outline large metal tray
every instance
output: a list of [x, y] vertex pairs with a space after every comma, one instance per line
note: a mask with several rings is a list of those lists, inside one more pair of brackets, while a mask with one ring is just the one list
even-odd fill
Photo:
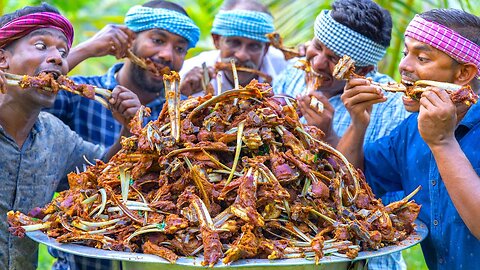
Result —
[[[27, 232], [27, 236], [35, 241], [65, 252], [81, 256], [122, 261], [123, 269], [158, 269], [165, 265], [169, 270], [182, 269], [193, 269], [204, 268], [201, 264], [204, 258], [198, 257], [180, 257], [175, 264], [171, 264], [167, 261], [157, 256], [148, 254], [112, 251], [93, 248], [76, 244], [63, 244], [56, 242], [54, 238], [49, 238], [46, 234], [40, 231]], [[275, 269], [318, 269], [313, 260], [301, 259], [283, 259], [279, 260], [257, 259], [244, 259], [225, 265], [220, 261], [214, 268], [234, 268], [237, 270], [244, 268], [251, 270], [254, 268], [264, 268], [275, 267]], [[428, 230], [425, 224], [417, 219], [416, 224], [415, 232], [406, 239], [395, 245], [385, 247], [375, 251], [365, 251], [359, 252], [358, 256], [353, 261], [362, 260], [384, 255], [403, 250], [421, 242], [428, 235]], [[348, 266], [352, 261], [350, 259], [333, 256], [325, 256], [320, 262], [323, 270], [328, 265], [344, 265]], [[347, 269], [342, 267], [338, 268], [328, 268], [331, 269]]]

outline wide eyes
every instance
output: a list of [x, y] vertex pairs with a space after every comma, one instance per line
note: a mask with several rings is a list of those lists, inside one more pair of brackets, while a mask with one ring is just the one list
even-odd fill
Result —
[[[47, 49], [47, 45], [42, 41], [38, 41], [40, 42], [36, 42], [34, 45], [37, 50], [43, 51]], [[59, 48], [58, 50], [62, 58], [66, 58], [68, 55], [68, 54], [67, 50], [63, 48]]]

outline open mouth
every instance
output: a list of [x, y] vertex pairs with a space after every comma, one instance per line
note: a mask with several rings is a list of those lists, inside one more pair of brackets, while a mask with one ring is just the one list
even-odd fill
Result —
[[46, 74], [52, 74], [53, 77], [56, 81], [61, 75], [62, 74], [58, 71], [52, 70], [44, 70], [35, 75], [38, 76], [40, 76]]
[[401, 82], [404, 85], [406, 86], [404, 87], [411, 88], [415, 86], [415, 82], [410, 80], [402, 79]]

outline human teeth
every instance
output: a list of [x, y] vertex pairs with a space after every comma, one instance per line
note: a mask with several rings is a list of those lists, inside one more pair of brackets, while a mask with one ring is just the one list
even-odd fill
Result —
[[413, 81], [405, 80], [400, 81], [404, 84], [408, 85], [412, 85], [415, 83]]
[[316, 72], [312, 69], [311, 72], [314, 76], [322, 77], [322, 75]]

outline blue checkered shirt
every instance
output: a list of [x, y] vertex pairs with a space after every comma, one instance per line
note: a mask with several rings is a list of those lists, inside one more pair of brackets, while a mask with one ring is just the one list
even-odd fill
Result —
[[[108, 147], [114, 144], [120, 133], [122, 125], [116, 121], [111, 112], [96, 101], [89, 99], [64, 91], [60, 91], [57, 96], [54, 106], [46, 110], [59, 118], [73, 130], [76, 132], [85, 140]], [[123, 65], [123, 63], [117, 63], [110, 68], [107, 73], [101, 76], [92, 76], [88, 77], [80, 76], [73, 76], [72, 78], [76, 83], [83, 84], [90, 84], [102, 88], [111, 90], [118, 84], [115, 78], [115, 74]], [[156, 120], [163, 107], [165, 100], [163, 96], [146, 105], [151, 109], [151, 116], [144, 121]]]
[[[405, 109], [400, 95], [388, 92], [384, 93], [388, 101], [373, 105], [370, 123], [365, 135], [365, 143], [374, 141], [389, 134], [396, 126], [406, 118], [409, 114]], [[299, 62], [289, 67], [274, 80], [273, 85], [274, 92], [278, 94], [286, 94], [295, 97], [303, 93], [306, 87], [305, 72], [293, 66], [299, 65]], [[329, 101], [335, 110], [333, 121], [333, 128], [337, 135], [341, 137], [346, 131], [351, 121], [350, 115], [341, 100], [341, 93], [330, 98]], [[407, 269], [400, 252], [370, 259], [368, 263], [368, 270], [374, 270], [388, 269], [399, 270]], [[388, 76], [380, 73], [375, 70], [365, 76], [371, 78], [375, 82], [382, 83], [386, 83], [394, 80]], [[395, 201], [400, 200], [405, 194], [401, 191], [389, 192], [382, 197], [382, 201], [386, 204]], [[302, 119], [303, 123], [306, 120]]]

